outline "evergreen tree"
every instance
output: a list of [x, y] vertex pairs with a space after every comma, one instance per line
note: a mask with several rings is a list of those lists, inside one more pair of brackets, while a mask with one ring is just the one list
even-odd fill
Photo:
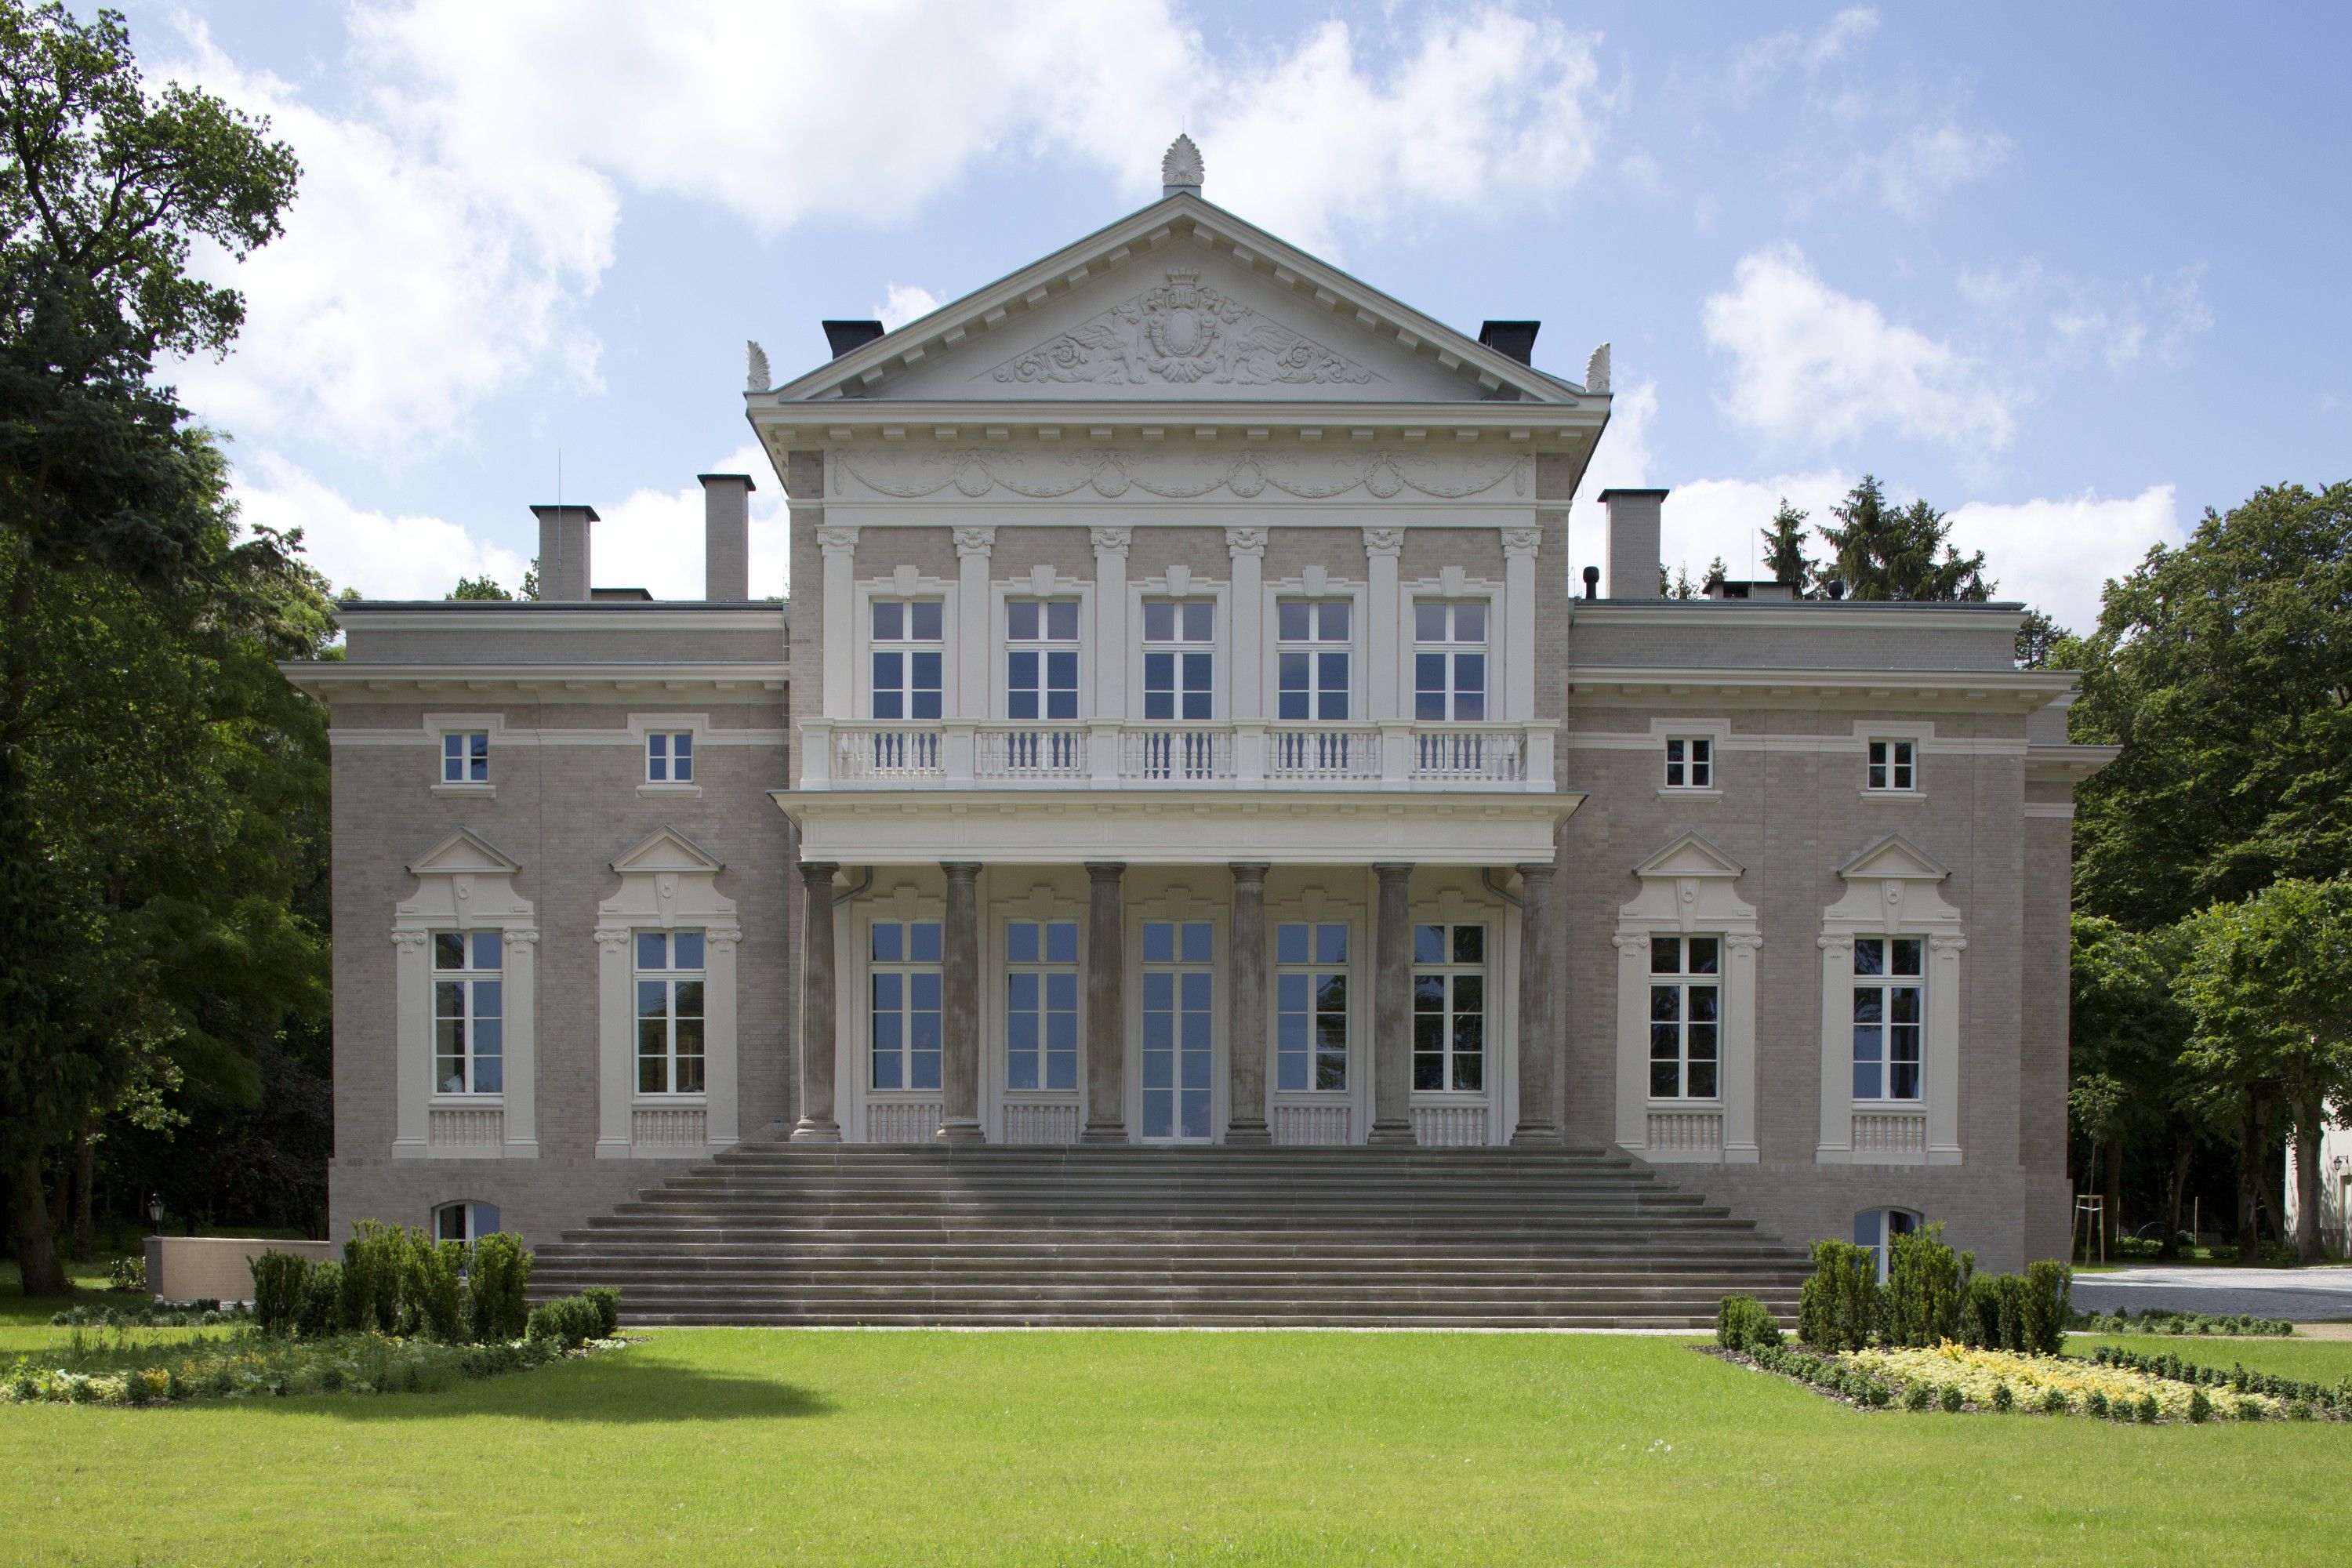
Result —
[[1790, 585], [1799, 596], [1807, 596], [1816, 584], [1816, 566], [1805, 549], [1808, 513], [1793, 506], [1784, 495], [1769, 526], [1760, 532], [1765, 547], [1764, 564], [1774, 581]]
[[1984, 554], [1961, 558], [1948, 542], [1949, 523], [1922, 499], [1901, 510], [1891, 505], [1875, 478], [1866, 474], [1833, 511], [1839, 524], [1820, 530], [1835, 552], [1828, 574], [1843, 581], [1847, 597], [1864, 600], [1985, 601], [1994, 585], [1983, 576]]

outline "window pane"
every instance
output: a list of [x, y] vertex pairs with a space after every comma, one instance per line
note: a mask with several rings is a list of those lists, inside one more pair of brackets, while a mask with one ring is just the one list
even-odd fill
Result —
[[1713, 985], [1694, 985], [1688, 988], [1688, 1010], [1690, 1018], [1696, 1024], [1702, 1023], [1711, 1025], [1718, 1020], [1719, 991]]
[[1342, 923], [1326, 923], [1316, 927], [1316, 962], [1328, 963], [1347, 963], [1348, 927]]
[[1677, 1098], [1679, 1094], [1679, 1063], [1672, 1057], [1654, 1057], [1651, 1066], [1649, 1093], [1654, 1098], [1662, 1099]]
[[1007, 928], [1007, 961], [1015, 963], [1031, 963], [1039, 961], [1038, 926], [1033, 922], [1011, 922]]
[[667, 983], [659, 980], [640, 980], [637, 984], [637, 1012], [640, 1018], [666, 1019], [667, 1016], [668, 987]]
[[1893, 973], [1899, 975], [1919, 975], [1922, 972], [1922, 954], [1923, 943], [1920, 939], [1895, 939], [1893, 943], [1894, 952]]
[[[1307, 963], [1309, 955], [1309, 928], [1304, 923], [1280, 923], [1276, 929], [1277, 963], [1288, 964]], [[1303, 990], [1300, 1002], [1303, 1006]]]
[[1076, 963], [1077, 956], [1077, 927], [1076, 921], [1056, 921], [1046, 926], [1046, 959], [1052, 963]]
[[1681, 942], [1678, 937], [1654, 936], [1652, 940], [1651, 973], [1660, 974], [1679, 973], [1681, 969]]
[[1681, 1015], [1682, 987], [1675, 985], [1655, 985], [1651, 988], [1651, 1017], [1654, 1022], [1667, 1023], [1679, 1021]]
[[1690, 973], [1696, 974], [1713, 974], [1718, 973], [1719, 951], [1719, 940], [1712, 937], [1694, 937], [1689, 940]]
[[1479, 925], [1463, 925], [1453, 927], [1453, 959], [1455, 963], [1475, 964], [1484, 963], [1484, 927]]
[[1147, 602], [1144, 606], [1144, 637], [1147, 641], [1162, 642], [1174, 640], [1175, 606], [1171, 603], [1166, 601]]
[[1007, 637], [1023, 640], [1034, 640], [1038, 634], [1038, 605], [1035, 600], [1015, 599], [1006, 601]]
[[910, 926], [908, 945], [912, 963], [940, 963], [942, 925], [936, 921], [915, 922]]
[[667, 943], [665, 934], [657, 931], [639, 931], [636, 936], [636, 965], [639, 970], [656, 971], [667, 968]]
[[1206, 600], [1185, 601], [1181, 606], [1182, 640], [1188, 642], [1207, 642], [1213, 639], [1213, 602]]
[[1482, 602], [1470, 601], [1457, 604], [1454, 608], [1454, 640], [1462, 643], [1483, 643], [1486, 639], [1486, 607]]
[[1884, 946], [1882, 939], [1857, 939], [1854, 944], [1853, 956], [1853, 973], [1858, 975], [1876, 975], [1884, 973]]
[[679, 981], [675, 984], [673, 994], [673, 1011], [684, 1028], [684, 1020], [698, 1020], [704, 1016], [704, 984], [699, 981]]
[[903, 927], [896, 922], [877, 922], [871, 929], [870, 956], [874, 962], [889, 963], [901, 962], [903, 955]]
[[1053, 640], [1070, 641], [1076, 639], [1078, 605], [1076, 600], [1055, 600], [1046, 605], [1046, 636]]
[[1277, 637], [1284, 641], [1302, 641], [1310, 639], [1313, 610], [1310, 604], [1301, 601], [1283, 601], [1277, 606]]
[[936, 600], [916, 601], [908, 606], [909, 636], [914, 640], [937, 641], [942, 637], [942, 603]]
[[1444, 962], [1445, 951], [1445, 928], [1438, 925], [1416, 925], [1413, 929], [1413, 961], [1418, 963], [1436, 963]]
[[1205, 963], [1211, 960], [1212, 926], [1206, 922], [1186, 922], [1182, 928], [1182, 957], [1186, 963]]
[[[1174, 956], [1174, 928], [1171, 923], [1161, 921], [1146, 921], [1143, 928], [1144, 960], [1148, 963], [1171, 963]], [[1150, 988], [1150, 979], [1147, 978], [1147, 994]]]
[[1319, 640], [1329, 642], [1346, 642], [1349, 637], [1349, 616], [1351, 605], [1347, 600], [1324, 602], [1319, 607]]
[[899, 601], [876, 600], [871, 604], [872, 636], [875, 640], [897, 640], [902, 636], [904, 606]]
[[1416, 601], [1415, 609], [1415, 639], [1423, 642], [1444, 641], [1446, 637], [1446, 605], [1442, 601]]
[[463, 932], [436, 932], [433, 937], [434, 968], [441, 970], [461, 970], [466, 968], [467, 942]]
[[679, 931], [673, 936], [673, 967], [677, 970], [698, 971], [705, 967], [703, 933], [699, 931]]

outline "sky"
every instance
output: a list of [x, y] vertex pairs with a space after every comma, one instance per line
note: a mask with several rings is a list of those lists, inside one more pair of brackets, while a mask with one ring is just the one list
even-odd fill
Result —
[[754, 473], [754, 593], [784, 593], [781, 491], [742, 416], [744, 342], [762, 342], [781, 384], [824, 358], [824, 317], [911, 320], [1157, 198], [1160, 153], [1180, 129], [1203, 149], [1206, 197], [1471, 334], [1486, 318], [1540, 318], [1537, 365], [1577, 381], [1595, 343], [1613, 343], [1615, 413], [1572, 515], [1570, 571], [1599, 557], [1602, 487], [1666, 486], [1666, 563], [1752, 574], [1757, 534], [1784, 496], [1820, 520], [1862, 473], [1948, 512], [1956, 543], [1985, 553], [1999, 591], [2086, 628], [2104, 581], [2264, 484], [2341, 480], [2352, 468], [2352, 212], [2337, 64], [2352, 47], [2352, 8], [1411, 4], [1353, 7], [1133, 0], [668, 0], [657, 6], [593, 0], [226, 0], [215, 5], [130, 3], [132, 38], [152, 83], [180, 79], [270, 117], [306, 170], [282, 237], [246, 261], [200, 260], [247, 295], [248, 323], [231, 355], [173, 367], [185, 402], [227, 438], [245, 519], [302, 532], [319, 568], [371, 597], [436, 597], [477, 573], [515, 584], [537, 547], [532, 502], [593, 504], [597, 583], [698, 594], [702, 471]]

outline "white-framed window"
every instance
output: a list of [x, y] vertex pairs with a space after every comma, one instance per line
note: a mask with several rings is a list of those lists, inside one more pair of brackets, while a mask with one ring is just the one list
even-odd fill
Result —
[[1487, 654], [1489, 604], [1484, 599], [1423, 598], [1414, 602], [1414, 719], [1432, 721], [1478, 721], [1487, 718]]
[[1014, 1090], [1075, 1090], [1077, 1087], [1079, 983], [1077, 923], [1073, 921], [1012, 921], [1006, 925], [1006, 1088]]
[[488, 1203], [459, 1201], [439, 1205], [431, 1211], [431, 1231], [436, 1240], [472, 1243], [500, 1229], [500, 1214], [496, 1206]]
[[500, 931], [435, 931], [431, 938], [435, 1005], [435, 1085], [440, 1094], [498, 1094], [503, 1092], [503, 943]]
[[1352, 600], [1343, 599], [1282, 599], [1276, 605], [1276, 718], [1286, 721], [1345, 721], [1350, 718]]
[[1854, 1100], [1916, 1101], [1922, 1097], [1922, 1040], [1926, 1018], [1924, 973], [1925, 939], [1916, 937], [1855, 937], [1853, 945], [1853, 1090]]
[[698, 931], [640, 931], [635, 933], [635, 980], [638, 1095], [700, 1095], [706, 1091], [706, 984], [704, 933]]
[[1668, 736], [1664, 743], [1664, 787], [1673, 789], [1709, 790], [1713, 788], [1713, 739], [1706, 736]]
[[486, 730], [458, 730], [443, 732], [440, 781], [444, 784], [489, 784], [489, 731]]
[[1652, 935], [1650, 968], [1650, 1094], [1653, 1099], [1717, 1099], [1720, 1094], [1722, 939], [1716, 936]]
[[942, 715], [943, 604], [937, 598], [875, 598], [869, 602], [871, 695], [872, 718], [879, 719], [937, 720]]
[[1349, 926], [1344, 922], [1282, 921], [1276, 925], [1276, 1089], [1288, 1091], [1344, 1090], [1349, 1087]]
[[651, 731], [646, 736], [646, 779], [649, 784], [689, 784], [694, 782], [694, 735], [692, 731]]
[[942, 925], [937, 921], [877, 921], [870, 927], [870, 1088], [880, 1090], [938, 1090], [941, 1084], [942, 1006]]
[[1004, 600], [1005, 626], [1006, 717], [1015, 720], [1075, 721], [1078, 716], [1080, 605], [1076, 598], [1013, 597]]
[[1909, 793], [1916, 791], [1916, 742], [1908, 737], [1873, 737], [1866, 742], [1866, 767], [1865, 788], [1872, 792]]
[[1900, 1208], [1889, 1207], [1862, 1211], [1854, 1216], [1853, 1243], [1872, 1252], [1877, 1280], [1883, 1284], [1888, 1279], [1894, 1237], [1916, 1233], [1920, 1224], [1920, 1216], [1915, 1212]]
[[1487, 928], [1475, 923], [1416, 924], [1413, 929], [1413, 1089], [1481, 1091], [1485, 1089]]
[[1148, 1139], [1205, 1139], [1212, 1134], [1214, 975], [1212, 923], [1204, 921], [1145, 921], [1141, 929], [1141, 1069], [1142, 1135]]
[[1206, 720], [1213, 717], [1215, 601], [1210, 598], [1147, 599], [1142, 603], [1143, 717], [1148, 720]]

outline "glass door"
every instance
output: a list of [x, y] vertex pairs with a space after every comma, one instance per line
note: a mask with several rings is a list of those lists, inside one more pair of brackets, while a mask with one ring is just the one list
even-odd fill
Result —
[[1142, 931], [1142, 1010], [1141, 1069], [1142, 1137], [1148, 1141], [1209, 1141], [1213, 1134], [1213, 930], [1210, 921], [1144, 921]]

